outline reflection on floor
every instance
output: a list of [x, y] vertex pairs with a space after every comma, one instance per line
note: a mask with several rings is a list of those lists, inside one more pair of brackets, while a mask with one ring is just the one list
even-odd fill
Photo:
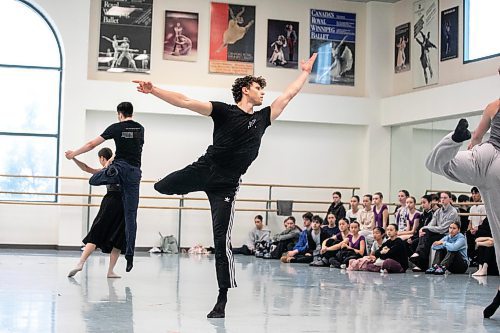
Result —
[[206, 315], [215, 301], [217, 293], [213, 256], [161, 255], [137, 255], [133, 271], [125, 274], [125, 259], [120, 259], [116, 272], [122, 275], [122, 279], [106, 279], [108, 256], [101, 254], [93, 255], [84, 269], [73, 278], [66, 278], [67, 273], [77, 263], [80, 252], [0, 250], [0, 332], [187, 332], [364, 332], [500, 332], [500, 312], [487, 321], [482, 319], [482, 309], [493, 297], [500, 282], [499, 277], [487, 277], [477, 280], [467, 275], [432, 276], [410, 273], [396, 275], [362, 272], [348, 272], [327, 268], [315, 268], [299, 264], [283, 264], [276, 260], [267, 260], [241, 256], [236, 257], [237, 279], [239, 287], [230, 291], [226, 319], [206, 320]]

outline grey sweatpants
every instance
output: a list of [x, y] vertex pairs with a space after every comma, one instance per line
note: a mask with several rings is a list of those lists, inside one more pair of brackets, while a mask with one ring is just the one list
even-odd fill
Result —
[[453, 133], [450, 133], [441, 140], [431, 152], [426, 161], [426, 167], [432, 172], [446, 177], [451, 180], [477, 187], [485, 204], [486, 211], [497, 251], [496, 250], [496, 257], [497, 264], [500, 268], [500, 154], [491, 143], [484, 143], [474, 146], [472, 150], [460, 151], [461, 143], [454, 142], [451, 138]]

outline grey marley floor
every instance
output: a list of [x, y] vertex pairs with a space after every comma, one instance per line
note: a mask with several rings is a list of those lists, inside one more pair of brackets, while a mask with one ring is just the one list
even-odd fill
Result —
[[315, 268], [299, 264], [283, 264], [276, 260], [257, 259], [253, 257], [236, 256], [236, 273], [238, 288], [230, 290], [225, 319], [206, 319], [206, 315], [215, 301], [217, 292], [213, 256], [163, 255], [136, 255], [134, 270], [124, 273], [125, 260], [121, 257], [115, 272], [122, 274], [122, 279], [106, 279], [108, 256], [94, 253], [83, 270], [72, 279], [65, 276], [78, 260], [80, 252], [39, 250], [0, 250], [0, 332], [38, 332], [168, 332], [217, 332], [346, 332], [350, 333], [363, 332], [500, 332], [500, 312], [488, 320], [482, 320], [482, 309], [492, 299], [500, 282], [500, 277], [489, 277], [478, 280], [467, 275], [432, 276], [412, 273], [393, 275], [364, 272], [349, 272], [327, 268]]

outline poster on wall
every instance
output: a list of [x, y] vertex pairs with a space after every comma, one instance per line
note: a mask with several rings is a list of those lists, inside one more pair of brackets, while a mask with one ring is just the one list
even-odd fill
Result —
[[297, 69], [298, 67], [298, 56], [299, 42], [298, 38], [299, 34], [299, 22], [276, 20], [269, 19], [268, 22], [267, 47], [267, 67], [277, 67]]
[[209, 72], [217, 73], [252, 75], [254, 71], [255, 18], [255, 6], [246, 6], [211, 2], [210, 49], [209, 58]]
[[318, 52], [318, 56], [309, 78], [309, 82], [318, 84], [354, 86], [355, 70], [355, 48], [356, 26], [356, 14], [322, 10], [311, 9], [310, 14], [310, 53]]
[[440, 44], [441, 61], [458, 58], [458, 18], [459, 6], [442, 11], [441, 14], [441, 46]]
[[129, 0], [111, 1], [101, 0], [101, 12], [100, 35], [98, 62], [98, 70], [118, 73], [125, 72], [150, 73], [151, 36], [152, 18], [152, 4], [153, 0]]
[[438, 0], [421, 0], [413, 2], [414, 16], [412, 56], [413, 87], [416, 88], [438, 83], [438, 75], [439, 51], [437, 47], [439, 35], [438, 8]]
[[171, 11], [165, 11], [165, 22], [164, 45], [163, 59], [170, 60], [187, 61], [191, 61], [193, 62], [197, 60], [198, 32], [198, 13]]
[[395, 73], [399, 73], [408, 71], [411, 69], [410, 60], [410, 42], [409, 44], [410, 37], [411, 25], [409, 22], [404, 24], [400, 25], [395, 28], [395, 65], [394, 69]]

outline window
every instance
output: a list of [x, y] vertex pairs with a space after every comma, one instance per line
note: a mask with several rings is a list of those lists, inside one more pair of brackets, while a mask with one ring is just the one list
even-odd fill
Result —
[[464, 0], [464, 63], [474, 61], [480, 60], [500, 55], [500, 44], [498, 36], [500, 29], [500, 21], [497, 16], [500, 12], [500, 0]]
[[[1, 96], [0, 119], [0, 175], [58, 176], [60, 110], [62, 69], [62, 55], [60, 45], [53, 28], [40, 11], [27, 1], [21, 0], [3, 0], [0, 15], [0, 44], [2, 48], [0, 55], [0, 92]], [[58, 180], [51, 178], [8, 177], [0, 176], [0, 200], [51, 201], [56, 201], [55, 195], [32, 195], [9, 193], [5, 192], [33, 192], [56, 193]]]

